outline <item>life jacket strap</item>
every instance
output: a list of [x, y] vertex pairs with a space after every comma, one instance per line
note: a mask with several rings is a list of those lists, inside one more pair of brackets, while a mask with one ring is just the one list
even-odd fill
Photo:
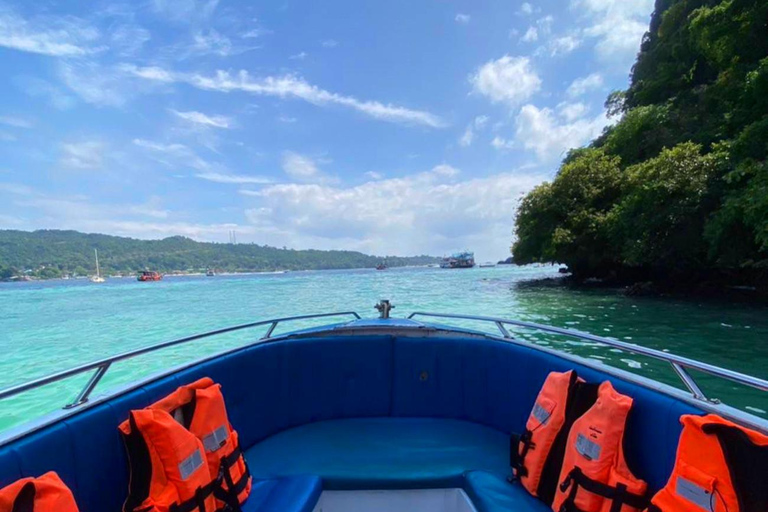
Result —
[[522, 434], [518, 435], [513, 433], [510, 437], [510, 465], [513, 470], [513, 475], [510, 481], [518, 480], [522, 477], [528, 476], [528, 471], [524, 464], [525, 457], [530, 449], [533, 445], [532, 441], [532, 431], [526, 429]]
[[205, 500], [214, 493], [215, 489], [218, 485], [218, 480], [214, 480], [203, 487], [198, 487], [193, 497], [185, 501], [178, 503], [171, 504], [169, 511], [172, 512], [192, 512], [196, 510], [200, 512], [213, 512], [206, 509]]
[[639, 510], [643, 510], [647, 508], [649, 503], [649, 499], [647, 495], [640, 495], [628, 491], [626, 485], [620, 484], [614, 487], [592, 479], [583, 474], [579, 467], [575, 467], [560, 485], [560, 489], [563, 493], [570, 488], [570, 492], [561, 507], [559, 512], [584, 512], [575, 505], [576, 494], [580, 487], [589, 492], [603, 497], [612, 501], [610, 512], [621, 512], [622, 506], [626, 504], [631, 507]]
[[[244, 490], [248, 483], [251, 475], [247, 462], [243, 456], [239, 445], [237, 445], [233, 451], [228, 455], [222, 458], [220, 462], [220, 472], [223, 472], [223, 479], [227, 486], [227, 491], [237, 496]], [[239, 480], [235, 483], [232, 479], [230, 468], [236, 464], [238, 460], [242, 460], [244, 464], [245, 469]]]

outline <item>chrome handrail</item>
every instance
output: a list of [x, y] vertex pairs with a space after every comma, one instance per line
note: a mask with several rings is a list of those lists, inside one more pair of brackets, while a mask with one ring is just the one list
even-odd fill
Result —
[[501, 333], [503, 338], [513, 339], [504, 325], [510, 325], [587, 340], [666, 362], [670, 364], [685, 386], [691, 393], [695, 399], [717, 403], [717, 399], [708, 399], [687, 369], [692, 369], [763, 391], [768, 391], [768, 381], [748, 375], [654, 349], [595, 335], [572, 329], [555, 327], [537, 323], [492, 317], [444, 313], [414, 312], [409, 315], [407, 319], [412, 319], [416, 316], [479, 321], [494, 323]]
[[269, 339], [274, 331], [278, 324], [291, 321], [350, 315], [359, 320], [361, 318], [359, 314], [353, 311], [303, 315], [253, 322], [210, 331], [165, 342], [129, 351], [89, 363], [21, 384], [0, 390], [0, 400], [52, 383], [92, 370], [96, 370], [80, 392], [74, 401], [64, 406], [66, 410], [86, 403], [90, 395], [109, 369], [113, 363], [165, 348], [217, 335], [265, 325], [271, 325], [260, 341]]

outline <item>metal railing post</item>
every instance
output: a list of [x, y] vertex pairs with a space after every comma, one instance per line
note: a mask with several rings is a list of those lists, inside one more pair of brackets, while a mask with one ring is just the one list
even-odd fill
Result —
[[88, 397], [95, 388], [111, 366], [111, 361], [99, 367], [97, 369], [83, 388], [75, 400], [64, 407], [66, 410], [80, 405], [88, 401]]

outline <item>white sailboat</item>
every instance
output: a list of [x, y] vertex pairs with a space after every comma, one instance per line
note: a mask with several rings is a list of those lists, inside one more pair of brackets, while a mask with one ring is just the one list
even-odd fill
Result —
[[98, 253], [96, 249], [94, 249], [96, 264], [96, 275], [90, 277], [90, 281], [94, 283], [101, 283], [105, 282], [105, 278], [104, 278], [100, 275], [100, 271], [98, 257]]

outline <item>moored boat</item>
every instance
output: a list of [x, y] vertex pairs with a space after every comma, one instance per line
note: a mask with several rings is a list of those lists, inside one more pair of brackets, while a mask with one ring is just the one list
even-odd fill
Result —
[[448, 257], [444, 257], [440, 265], [441, 268], [472, 268], [475, 266], [474, 253], [469, 251], [462, 251], [464, 252], [455, 253]]
[[138, 276], [136, 280], [143, 282], [154, 281], [158, 281], [162, 280], [162, 276], [159, 272], [153, 271], [141, 271]]
[[105, 279], [101, 276], [100, 271], [97, 249], [94, 249], [95, 258], [96, 266], [96, 273], [95, 275], [90, 277], [90, 281], [94, 283], [104, 283]]
[[[167, 466], [188, 477], [206, 464], [218, 446], [228, 467], [238, 464], [238, 478], [251, 486], [239, 505], [243, 512], [325, 512], [417, 510], [459, 512], [545, 512], [552, 509], [520, 473], [521, 466], [537, 474], [532, 456], [510, 457], [510, 434], [523, 434], [512, 439], [514, 448], [548, 430], [537, 425], [555, 425], [558, 403], [543, 395], [553, 375], [569, 386], [590, 385], [598, 397], [626, 415], [602, 414], [596, 422], [624, 443], [609, 445], [579, 420], [590, 417], [590, 409], [572, 423], [564, 459], [583, 457], [583, 471], [554, 477], [561, 489], [555, 499], [565, 500], [582, 492], [584, 484], [601, 492], [618, 484], [590, 483], [592, 462], [633, 485], [610, 495], [644, 505], [652, 494], [674, 500], [674, 475], [698, 475], [695, 458], [676, 453], [682, 429], [701, 423], [735, 434], [722, 437], [741, 451], [730, 463], [738, 476], [747, 464], [759, 475], [765, 465], [768, 421], [708, 397], [691, 372], [768, 392], [768, 381], [653, 349], [577, 331], [516, 320], [455, 314], [414, 312], [406, 318], [390, 318], [390, 303], [381, 302], [379, 319], [363, 318], [355, 312], [328, 313], [257, 321], [173, 340], [124, 353], [1, 391], [0, 401], [79, 375], [92, 375], [77, 397], [57, 412], [0, 434], [0, 488], [24, 477], [35, 477], [54, 470], [71, 489], [81, 512], [118, 512], [126, 501], [127, 512], [141, 508], [139, 498], [149, 491], [125, 469], [130, 465], [121, 436], [135, 455], [145, 446], [125, 432], [136, 430], [146, 435], [163, 424], [185, 435], [214, 388], [223, 393], [228, 421], [218, 409], [208, 433], [177, 454], [185, 464]], [[218, 335], [260, 329], [250, 342], [147, 377], [118, 388], [99, 390], [99, 384], [114, 364], [139, 356]], [[539, 346], [516, 336], [520, 331], [541, 333], [561, 341], [575, 340], [651, 358], [670, 367], [670, 374], [681, 378], [677, 387], [552, 349], [558, 345]], [[764, 494], [763, 480], [738, 477], [696, 480], [682, 490], [716, 512], [742, 510], [724, 500], [757, 499]], [[330, 324], [273, 335], [279, 325], [325, 318]], [[485, 324], [499, 331], [495, 334], [444, 325], [456, 320]], [[133, 470], [159, 468], [158, 458], [130, 459]], [[206, 495], [200, 486], [195, 504], [183, 506], [197, 512]], [[713, 452], [708, 462], [722, 469], [723, 456]], [[144, 423], [150, 410], [164, 422]], [[601, 453], [611, 454], [609, 467], [600, 465]], [[189, 388], [203, 393], [196, 402], [188, 397]], [[169, 479], [158, 477], [152, 484], [167, 488]], [[672, 511], [697, 509], [686, 501]], [[243, 480], [244, 457], [251, 480]], [[720, 436], [709, 434], [708, 442], [719, 443]]]

